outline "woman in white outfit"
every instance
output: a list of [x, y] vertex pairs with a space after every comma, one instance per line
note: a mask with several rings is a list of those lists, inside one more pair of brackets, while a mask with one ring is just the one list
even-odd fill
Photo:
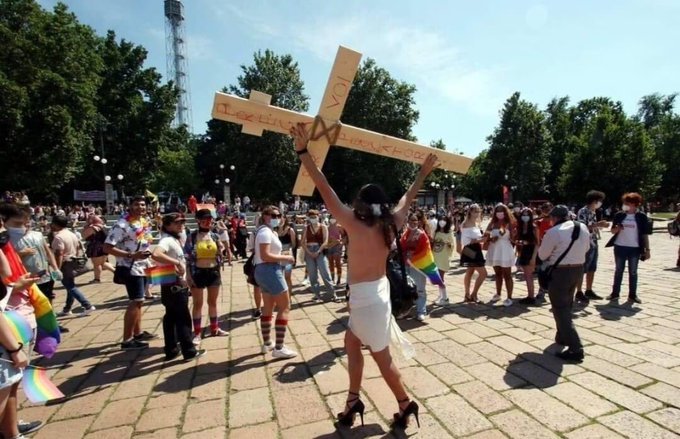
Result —
[[515, 254], [513, 246], [516, 230], [515, 218], [505, 204], [499, 204], [495, 207], [493, 216], [485, 231], [485, 238], [489, 241], [486, 264], [493, 267], [495, 275], [496, 293], [491, 301], [496, 302], [500, 300], [503, 283], [505, 281], [507, 297], [503, 304], [505, 306], [512, 306], [513, 281], [511, 271], [515, 259]]
[[409, 398], [402, 382], [400, 373], [390, 354], [389, 342], [401, 334], [391, 314], [389, 283], [386, 277], [386, 260], [392, 243], [395, 237], [392, 231], [394, 227], [401, 228], [404, 224], [408, 209], [425, 179], [436, 165], [436, 156], [430, 155], [423, 164], [416, 180], [399, 202], [394, 212], [390, 212], [387, 197], [377, 185], [367, 185], [361, 188], [352, 209], [342, 204], [307, 150], [309, 136], [303, 123], [291, 128], [291, 134], [295, 140], [295, 149], [332, 215], [343, 225], [352, 243], [348, 250], [348, 277], [351, 291], [349, 307], [350, 311], [349, 327], [345, 335], [345, 349], [348, 355], [349, 391], [344, 411], [338, 414], [338, 423], [351, 426], [357, 413], [363, 418], [364, 406], [359, 396], [364, 364], [361, 349], [362, 343], [368, 347], [381, 372], [383, 377], [398, 401], [400, 411], [394, 415], [393, 428], [406, 428], [411, 414], [417, 417], [419, 406]]

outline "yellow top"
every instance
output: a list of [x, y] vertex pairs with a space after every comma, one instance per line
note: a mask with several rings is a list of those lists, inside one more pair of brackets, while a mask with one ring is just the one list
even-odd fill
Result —
[[196, 243], [195, 250], [197, 259], [216, 259], [217, 254], [218, 250], [217, 244], [211, 240], [201, 240]]

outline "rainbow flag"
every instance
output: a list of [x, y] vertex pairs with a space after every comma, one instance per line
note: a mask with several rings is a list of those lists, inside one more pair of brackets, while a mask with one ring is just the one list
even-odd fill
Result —
[[48, 401], [54, 399], [63, 398], [64, 395], [49, 378], [45, 369], [32, 366], [30, 366], [23, 371], [22, 386], [28, 400], [34, 403], [39, 403]]
[[[60, 334], [56, 316], [48, 299], [35, 284], [27, 289], [29, 300], [34, 309], [37, 325], [36, 343], [35, 350], [42, 355], [48, 358], [52, 357], [56, 351], [56, 347], [60, 342]], [[12, 275], [5, 280], [8, 282], [13, 282], [27, 272], [22, 262], [11, 243], [7, 243], [2, 250], [6, 257], [9, 263]]]
[[154, 266], [147, 268], [146, 273], [150, 278], [153, 285], [171, 285], [176, 283], [178, 278], [174, 266], [170, 265], [160, 265], [158, 266]]
[[27, 320], [20, 314], [16, 311], [12, 310], [6, 310], [2, 315], [7, 323], [16, 340], [26, 345], [27, 345], [33, 337], [33, 332]]
[[421, 233], [417, 243], [416, 248], [412, 255], [411, 259], [408, 261], [411, 266], [415, 268], [427, 277], [433, 285], [444, 286], [444, 282], [439, 273], [435, 263], [429, 240], [426, 233]]

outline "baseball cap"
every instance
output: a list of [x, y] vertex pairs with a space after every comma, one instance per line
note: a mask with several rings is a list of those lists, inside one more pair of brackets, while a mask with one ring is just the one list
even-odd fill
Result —
[[195, 217], [199, 220], [201, 219], [208, 218], [212, 218], [212, 215], [210, 210], [208, 209], [199, 209], [196, 213]]

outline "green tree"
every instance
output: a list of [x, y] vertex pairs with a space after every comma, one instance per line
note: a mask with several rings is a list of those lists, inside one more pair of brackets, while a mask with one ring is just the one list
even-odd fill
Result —
[[[152, 178], [148, 185], [153, 192], [168, 191], [184, 195], [190, 194], [198, 187], [200, 187], [200, 182], [196, 168], [194, 164], [199, 143], [198, 139], [193, 139], [187, 147], [174, 148], [165, 146], [160, 148], [158, 155], [158, 166], [152, 174]], [[184, 139], [177, 139], [177, 144]]]
[[95, 126], [96, 114], [95, 98], [101, 82], [100, 74], [103, 65], [97, 51], [98, 38], [90, 27], [80, 24], [61, 2], [50, 13], [43, 10], [32, 0], [0, 0], [0, 95], [4, 97], [0, 101], [0, 162], [17, 164], [11, 171], [0, 175], [0, 186], [7, 188], [25, 189], [34, 194], [46, 194], [75, 178], [84, 168], [83, 158], [92, 147], [91, 135]]
[[[354, 126], [409, 140], [415, 140], [412, 130], [420, 115], [414, 108], [414, 100], [415, 86], [395, 79], [385, 69], [378, 66], [373, 59], [368, 58], [360, 67], [355, 78], [341, 118], [343, 123]], [[384, 188], [388, 196], [395, 201], [412, 181], [416, 167], [411, 163], [342, 148], [331, 148], [324, 166], [324, 172], [341, 199], [349, 202], [353, 199], [361, 186], [368, 183], [378, 183]]]
[[[227, 173], [232, 183], [232, 191], [243, 196], [247, 194], [253, 199], [273, 201], [284, 197], [291, 192], [299, 167], [299, 162], [293, 150], [292, 141], [289, 137], [265, 131], [261, 137], [242, 134], [240, 126], [213, 119], [208, 124], [208, 130], [200, 144], [196, 161], [204, 188], [214, 193], [218, 192], [213, 180], [221, 175], [219, 165], [224, 164], [228, 170], [232, 164], [235, 168], [235, 174]], [[270, 104], [295, 111], [303, 112], [308, 110], [308, 97], [304, 93], [304, 84], [300, 77], [298, 65], [290, 55], [277, 55], [270, 50], [254, 53], [254, 63], [249, 66], [241, 65], [242, 73], [237, 79], [238, 85], [231, 85], [222, 90], [246, 98], [251, 90], [257, 90], [273, 96]]]
[[657, 195], [664, 201], [678, 201], [680, 197], [680, 115], [674, 112], [675, 101], [677, 94], [665, 96], [655, 94], [642, 97], [640, 101], [637, 117], [644, 126], [648, 133], [659, 160], [665, 167]]
[[555, 98], [549, 102], [544, 113], [545, 115], [545, 126], [549, 136], [547, 140], [547, 146], [549, 157], [550, 168], [546, 178], [546, 183], [544, 189], [546, 197], [553, 198], [557, 195], [565, 195], [558, 193], [558, 180], [563, 165], [569, 152], [573, 151], [574, 147], [574, 141], [572, 133], [572, 113], [569, 104], [569, 98], [565, 96], [560, 98]]
[[620, 102], [614, 102], [607, 98], [594, 98], [579, 102], [572, 110], [574, 149], [567, 154], [558, 183], [561, 193], [571, 200], [582, 199], [588, 190], [596, 188], [604, 191], [610, 200], [618, 200], [621, 194], [627, 191], [638, 191], [647, 196], [654, 194], [659, 186], [663, 168], [657, 159], [652, 143], [642, 123], [626, 116]]
[[[95, 103], [98, 111], [98, 123], [91, 135], [95, 145], [95, 151], [99, 151], [99, 135], [103, 136], [103, 146], [109, 162], [107, 171], [112, 175], [120, 173], [125, 176], [125, 188], [138, 194], [153, 183], [176, 181], [168, 178], [165, 160], [185, 159], [184, 166], [194, 169], [194, 159], [191, 151], [186, 151], [189, 139], [186, 127], [175, 128], [171, 126], [174, 116], [178, 94], [172, 82], [163, 84], [161, 76], [155, 69], [143, 67], [148, 53], [143, 47], [124, 40], [117, 41], [114, 31], [109, 31], [106, 37], [101, 39], [98, 50], [105, 67]], [[185, 185], [173, 187], [156, 187], [156, 189], [178, 190]], [[154, 175], [160, 171], [162, 175]]]
[[488, 151], [480, 160], [476, 160], [473, 167], [473, 174], [468, 180], [467, 189], [472, 181], [481, 186], [475, 186], [479, 194], [469, 194], [476, 198], [491, 199], [500, 200], [502, 186], [514, 187], [513, 199], [526, 200], [543, 195], [547, 176], [550, 169], [548, 145], [549, 134], [545, 127], [543, 114], [536, 105], [520, 99], [520, 93], [516, 92], [506, 102], [501, 112], [500, 124], [487, 139], [490, 145]]

